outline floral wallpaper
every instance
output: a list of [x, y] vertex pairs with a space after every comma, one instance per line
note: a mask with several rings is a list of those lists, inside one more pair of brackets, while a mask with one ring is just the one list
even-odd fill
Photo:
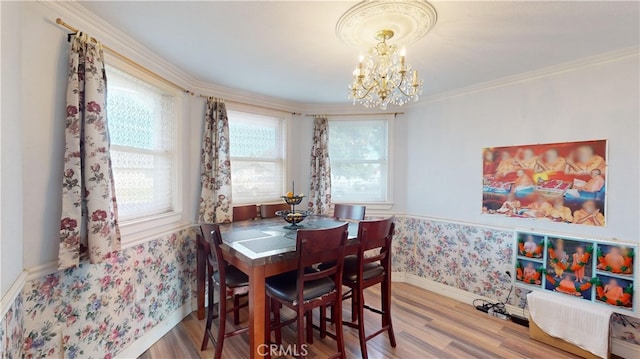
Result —
[[28, 282], [23, 290], [24, 304], [24, 337], [22, 350], [25, 358], [61, 357], [70, 358], [110, 358], [126, 347], [191, 299], [195, 281], [195, 235], [191, 229], [185, 229], [164, 237], [108, 255], [103, 263], [92, 265], [87, 263], [75, 268], [56, 273]]
[[[514, 246], [513, 231], [508, 231], [404, 216], [396, 218], [396, 231], [393, 243], [392, 267], [394, 272], [404, 272], [435, 281], [439, 283], [480, 295], [495, 301], [505, 300], [512, 281], [505, 275], [506, 271], [513, 271], [512, 266]], [[640, 346], [640, 319], [616, 314], [612, 320], [611, 336]], [[508, 303], [524, 308], [529, 290], [515, 287]]]
[[15, 359], [22, 358], [23, 326], [24, 328], [23, 312], [23, 297], [19, 294], [9, 308], [0, 322], [0, 358], [7, 359]]
[[[439, 283], [487, 297], [493, 300], [505, 300], [512, 282], [505, 273], [512, 269], [513, 245], [513, 232], [409, 217], [396, 217], [396, 233], [394, 237], [392, 264], [394, 272], [404, 272], [435, 281]], [[514, 291], [509, 301], [514, 304], [521, 300], [521, 294]]]
[[[0, 322], [0, 358], [111, 358], [162, 321], [170, 314], [195, 296], [195, 232], [190, 228], [109, 255], [103, 264], [86, 264], [27, 282], [22, 293], [17, 298]], [[514, 241], [510, 231], [492, 229], [402, 216], [396, 218], [396, 232], [393, 244], [393, 271], [409, 273], [496, 300], [505, 300], [511, 281], [503, 274], [511, 268]], [[612, 336], [633, 344], [640, 345], [640, 319], [616, 315], [612, 318]], [[527, 290], [515, 288], [509, 303], [524, 307]]]

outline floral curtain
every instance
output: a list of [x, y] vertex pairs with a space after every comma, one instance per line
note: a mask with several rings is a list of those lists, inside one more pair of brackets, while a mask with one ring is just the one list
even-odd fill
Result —
[[107, 123], [106, 102], [106, 80], [103, 53], [101, 44], [82, 32], [75, 35], [71, 42], [67, 94], [64, 167], [62, 186], [62, 212], [60, 229], [59, 268], [64, 269], [77, 266], [87, 258], [91, 263], [98, 263], [111, 253], [119, 250], [121, 240], [117, 216], [117, 209], [110, 155], [110, 143]]
[[209, 98], [206, 104], [206, 111], [204, 120], [203, 141], [201, 153], [201, 192], [199, 221], [210, 223], [227, 223], [232, 221], [232, 207], [231, 174], [229, 140], [229, 130], [226, 106], [221, 100]]
[[311, 180], [309, 198], [309, 210], [315, 214], [327, 214], [330, 212], [331, 200], [331, 169], [329, 155], [328, 124], [328, 120], [326, 116], [316, 116], [314, 123], [313, 143], [311, 153]]

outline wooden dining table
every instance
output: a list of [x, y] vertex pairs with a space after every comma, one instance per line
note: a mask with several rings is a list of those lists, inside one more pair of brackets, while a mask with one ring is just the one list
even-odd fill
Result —
[[[297, 230], [285, 228], [289, 225], [280, 218], [271, 219], [246, 221], [220, 225], [223, 242], [222, 251], [225, 260], [239, 269], [249, 277], [249, 330], [250, 358], [261, 357], [259, 350], [266, 343], [265, 322], [266, 312], [265, 304], [266, 300], [265, 283], [266, 278], [297, 269], [296, 242]], [[204, 319], [205, 311], [205, 302], [206, 258], [209, 246], [200, 234], [197, 243], [197, 313], [198, 319]], [[345, 222], [322, 216], [311, 216], [301, 223], [304, 229], [320, 229], [333, 228], [344, 224]], [[357, 250], [357, 239], [358, 223], [349, 223], [349, 240], [344, 254], [355, 254]]]

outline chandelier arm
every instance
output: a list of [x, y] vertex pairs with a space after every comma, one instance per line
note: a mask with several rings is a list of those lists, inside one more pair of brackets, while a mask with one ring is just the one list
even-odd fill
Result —
[[415, 95], [415, 91], [413, 94], [408, 94], [403, 91], [399, 86], [398, 89], [398, 90], [404, 95], [408, 97], [414, 96]]
[[375, 84], [368, 88], [363, 86], [362, 89], [366, 90], [366, 93], [360, 97], [358, 96], [355, 97], [359, 100], [361, 100], [368, 96], [372, 90], [376, 87]]

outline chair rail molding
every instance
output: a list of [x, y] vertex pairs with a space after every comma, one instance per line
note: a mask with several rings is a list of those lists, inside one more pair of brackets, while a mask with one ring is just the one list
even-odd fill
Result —
[[7, 292], [2, 298], [0, 302], [0, 318], [4, 318], [5, 315], [16, 299], [22, 292], [27, 280], [28, 275], [27, 271], [23, 270], [13, 283]]

